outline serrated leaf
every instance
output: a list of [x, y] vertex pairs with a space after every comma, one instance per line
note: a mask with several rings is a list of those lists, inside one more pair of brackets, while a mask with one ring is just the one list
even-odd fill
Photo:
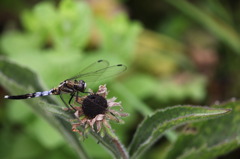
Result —
[[[77, 51], [80, 47], [81, 49], [85, 47], [91, 35], [92, 14], [90, 9], [88, 5], [84, 2], [82, 1], [74, 2], [76, 1], [66, 0], [62, 0], [60, 4], [58, 10], [59, 17], [58, 22], [54, 29], [50, 31], [53, 36], [54, 37], [52, 37], [56, 46], [55, 47], [59, 50], [66, 49], [65, 51], [69, 50], [70, 49], [77, 49]], [[77, 53], [79, 52], [78, 50]]]
[[129, 147], [129, 153], [132, 158], [137, 158], [151, 146], [162, 136], [165, 131], [171, 128], [175, 127], [179, 125], [187, 122], [191, 122], [203, 119], [207, 119], [213, 117], [217, 117], [226, 113], [230, 112], [230, 109], [216, 109], [207, 107], [191, 106], [174, 106], [176, 107], [171, 107], [157, 111], [151, 116], [146, 118], [139, 126]]
[[[240, 128], [239, 124], [240, 120], [240, 112], [239, 108], [240, 102], [236, 101], [234, 102], [230, 102], [225, 104], [221, 106], [216, 106], [219, 108], [232, 109], [232, 113], [229, 114], [220, 118], [202, 122], [198, 123], [191, 124], [190, 129], [194, 129], [196, 133], [190, 134], [184, 134], [180, 135], [178, 139], [172, 148], [168, 153], [167, 158], [170, 159], [178, 157], [183, 159], [190, 158], [199, 158], [201, 153], [201, 159], [209, 159], [216, 158], [221, 155], [226, 154], [232, 151], [240, 146]], [[184, 147], [180, 146], [184, 144]]]

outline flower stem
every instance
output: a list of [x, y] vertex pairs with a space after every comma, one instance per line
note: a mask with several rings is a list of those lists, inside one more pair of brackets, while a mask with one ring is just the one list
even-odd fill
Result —
[[103, 138], [97, 133], [93, 132], [91, 133], [99, 142], [99, 143], [103, 144], [108, 150], [112, 152], [115, 157], [115, 158], [122, 159], [129, 159], [129, 157], [128, 153], [125, 148], [124, 146], [119, 140], [116, 135], [112, 132], [111, 131], [110, 135], [108, 131]]

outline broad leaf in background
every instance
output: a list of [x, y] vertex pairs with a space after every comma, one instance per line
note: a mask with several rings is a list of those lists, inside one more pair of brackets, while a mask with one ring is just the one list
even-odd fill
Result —
[[119, 56], [123, 59], [127, 61], [131, 61], [133, 60], [135, 55], [134, 53], [138, 36], [142, 29], [140, 24], [136, 22], [129, 23], [128, 18], [126, 14], [119, 14], [119, 15], [109, 20], [110, 19], [105, 19], [101, 17], [97, 17], [96, 20], [97, 28], [99, 31], [100, 36], [102, 40], [101, 42], [100, 51], [107, 54], [111, 54], [113, 56]]
[[239, 100], [234, 102], [225, 103], [225, 104], [221, 106], [216, 106], [219, 108], [232, 109], [232, 113], [217, 119], [214, 119], [197, 123], [191, 124], [190, 129], [194, 129], [194, 133], [188, 133], [180, 135], [178, 139], [169, 152], [168, 151], [167, 159], [178, 158], [185, 159], [189, 159], [193, 158], [198, 159], [213, 159], [217, 157], [228, 153], [240, 146], [239, 142], [240, 136], [240, 110], [239, 108], [240, 104]]
[[171, 107], [157, 111], [151, 116], [145, 119], [139, 126], [129, 147], [129, 153], [132, 159], [133, 158], [137, 158], [151, 146], [161, 137], [166, 130], [187, 122], [191, 122], [203, 119], [207, 119], [211, 117], [217, 117], [227, 113], [231, 111], [230, 109], [224, 109], [204, 107], [192, 106], [174, 106], [176, 107]]
[[73, 1], [69, 0], [62, 0], [57, 8], [52, 3], [48, 2], [44, 2], [40, 3], [31, 11], [25, 11], [22, 17], [22, 21], [24, 26], [25, 26], [26, 30], [35, 35], [39, 35], [34, 38], [40, 38], [43, 42], [47, 42], [55, 48], [59, 52], [68, 52], [72, 50], [78, 52], [76, 49], [83, 48], [85, 47], [90, 37], [91, 25], [92, 19], [91, 15], [91, 11], [88, 5], [84, 2], [77, 3]]

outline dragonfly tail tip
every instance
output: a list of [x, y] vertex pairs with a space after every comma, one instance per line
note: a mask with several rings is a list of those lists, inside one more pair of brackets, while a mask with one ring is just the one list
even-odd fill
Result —
[[9, 98], [9, 96], [7, 95], [5, 95], [4, 98]]

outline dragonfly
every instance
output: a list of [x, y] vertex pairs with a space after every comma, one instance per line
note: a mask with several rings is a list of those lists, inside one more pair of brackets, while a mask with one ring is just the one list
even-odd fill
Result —
[[[87, 83], [94, 83], [98, 81], [101, 81], [105, 79], [119, 74], [127, 69], [126, 65], [120, 64], [109, 66], [109, 62], [106, 60], [98, 60], [85, 68], [76, 75], [72, 77], [65, 80], [58, 85], [58, 87], [52, 88], [52, 89], [48, 91], [38, 92], [20, 95], [8, 96], [10, 95], [5, 95], [4, 98], [9, 99], [19, 100], [20, 99], [26, 99], [44, 96], [55, 95], [59, 95], [64, 104], [69, 108], [69, 105], [72, 109], [76, 109], [72, 106], [71, 102], [74, 97], [79, 97], [79, 93], [90, 93], [85, 91], [87, 87]], [[66, 94], [70, 94], [70, 99], [69, 97], [68, 103], [64, 100], [63, 95]]]

